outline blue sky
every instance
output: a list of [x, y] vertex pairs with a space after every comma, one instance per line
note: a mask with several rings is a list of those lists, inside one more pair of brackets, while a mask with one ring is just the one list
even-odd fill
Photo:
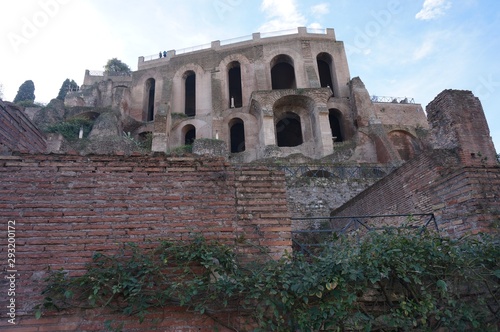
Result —
[[0, 0], [0, 11], [3, 15], [0, 24], [0, 83], [3, 87], [4, 100], [12, 100], [21, 84], [28, 79], [34, 80], [36, 101], [46, 103], [56, 96], [64, 79], [69, 78], [82, 83], [85, 69], [100, 70], [109, 58], [117, 57], [136, 70], [138, 57], [156, 54], [161, 50], [179, 49], [247, 35], [257, 32], [279, 31], [302, 26], [317, 28], [334, 28], [338, 39], [345, 43], [351, 77], [360, 76], [371, 95], [413, 98], [424, 107], [443, 89], [456, 89], [471, 90], [482, 102], [495, 146], [500, 149], [500, 28], [500, 2], [496, 0], [277, 0], [145, 0], [139, 1], [109, 0]]

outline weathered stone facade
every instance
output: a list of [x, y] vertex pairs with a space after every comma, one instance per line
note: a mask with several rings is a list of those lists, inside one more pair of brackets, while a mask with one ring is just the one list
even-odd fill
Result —
[[[166, 56], [150, 58], [139, 57], [138, 69], [129, 76], [113, 76], [108, 73], [96, 75], [86, 70], [83, 88], [67, 95], [65, 102], [67, 106], [109, 107], [120, 111], [122, 115], [143, 122], [132, 133], [135, 137], [149, 130], [153, 135], [152, 150], [166, 152], [200, 138], [217, 139], [224, 141], [232, 161], [249, 162], [265, 158], [284, 157], [296, 154], [315, 159], [330, 157], [329, 161], [341, 162], [346, 161], [399, 164], [419, 153], [426, 145], [427, 120], [421, 106], [407, 101], [381, 102], [373, 101], [360, 79], [351, 79], [343, 43], [336, 40], [334, 29], [326, 29], [323, 34], [299, 27], [294, 34], [267, 36], [256, 33], [250, 37], [227, 41], [215, 41], [205, 47], [166, 52]], [[338, 154], [336, 150], [346, 142], [353, 144], [352, 154]]]

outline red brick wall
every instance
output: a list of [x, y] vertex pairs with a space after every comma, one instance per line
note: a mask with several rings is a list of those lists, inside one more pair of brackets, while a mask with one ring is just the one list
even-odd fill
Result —
[[[1, 255], [4, 259], [3, 269], [7, 271], [7, 222], [15, 219], [16, 249], [16, 327], [6, 323], [7, 279], [1, 283], [0, 330], [27, 331], [100, 331], [107, 314], [101, 313], [94, 319], [95, 313], [79, 313], [75, 315], [60, 315], [34, 320], [32, 307], [41, 300], [42, 281], [49, 266], [53, 269], [65, 268], [72, 275], [81, 273], [95, 251], [114, 251], [124, 242], [143, 242], [147, 240], [168, 239], [189, 240], [193, 234], [202, 234], [207, 238], [232, 243], [242, 235], [252, 243], [268, 247], [273, 255], [278, 256], [290, 247], [290, 220], [287, 208], [284, 173], [266, 168], [247, 167], [235, 168], [222, 159], [210, 158], [154, 156], [97, 156], [24, 154], [17, 156], [0, 156], [0, 218], [2, 222]], [[177, 308], [160, 313], [163, 330], [190, 331], [213, 324], [205, 316], [198, 317]], [[253, 247], [242, 244], [240, 249], [252, 258], [257, 258]], [[134, 329], [130, 327], [127, 331], [146, 331], [147, 324]]]
[[21, 108], [11, 103], [0, 101], [0, 154], [9, 154], [13, 151], [36, 152], [46, 152], [46, 144], [44, 134], [39, 131], [31, 122]]
[[451, 236], [461, 236], [467, 233], [476, 233], [482, 231], [493, 231], [492, 223], [500, 223], [500, 166], [485, 167], [465, 166], [460, 163], [460, 153], [454, 150], [434, 150], [422, 154], [418, 157], [411, 160], [395, 171], [375, 184], [335, 211], [335, 216], [355, 216], [401, 214], [434, 213], [439, 226], [440, 231]]
[[479, 99], [473, 95], [471, 91], [453, 90], [445, 90], [438, 95], [426, 108], [428, 115], [428, 119], [433, 135], [433, 144], [435, 149], [451, 149], [458, 148], [462, 163], [469, 165], [481, 165], [496, 166], [496, 152], [490, 134], [489, 128]]

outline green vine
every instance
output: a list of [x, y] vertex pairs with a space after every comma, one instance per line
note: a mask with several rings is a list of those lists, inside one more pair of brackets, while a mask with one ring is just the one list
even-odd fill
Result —
[[433, 331], [443, 328], [450, 331], [497, 331], [497, 323], [500, 319], [500, 247], [495, 239], [486, 238], [443, 239], [433, 234], [414, 235], [398, 229], [381, 233], [370, 233], [360, 243], [348, 237], [341, 237], [324, 248], [323, 252], [314, 258], [301, 255], [285, 256], [280, 259], [252, 262], [242, 259], [230, 246], [197, 238], [189, 242], [163, 242], [154, 248], [145, 249], [129, 243], [116, 255], [96, 253], [83, 276], [72, 277], [63, 271], [53, 271], [46, 280], [45, 297], [35, 316], [54, 309], [107, 307], [127, 315], [136, 315], [142, 323], [148, 312], [171, 305], [179, 305], [216, 319], [218, 315], [229, 310], [249, 318], [250, 323], [247, 327], [234, 326], [227, 319], [220, 323], [234, 330], [271, 331]]
[[85, 118], [77, 117], [72, 119], [54, 124], [48, 127], [46, 131], [50, 133], [58, 133], [62, 135], [66, 139], [69, 141], [74, 141], [78, 139], [80, 130], [81, 128], [83, 131], [83, 138], [87, 138], [95, 121]]

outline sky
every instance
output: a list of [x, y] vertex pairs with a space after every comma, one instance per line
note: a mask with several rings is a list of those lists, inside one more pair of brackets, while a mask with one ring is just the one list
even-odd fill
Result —
[[250, 35], [255, 32], [268, 32], [286, 30], [302, 26], [312, 28], [334, 28], [337, 40], [344, 41], [351, 77], [359, 76], [371, 95], [412, 98], [424, 108], [444, 89], [471, 90], [482, 103], [495, 146], [500, 152], [500, 1], [496, 0], [190, 0], [183, 1], [173, 0], [0, 0], [0, 81], [4, 100], [13, 100], [21, 84], [28, 79], [35, 83], [36, 102], [45, 103], [56, 97], [63, 82], [67, 77], [82, 85], [85, 70], [102, 70], [108, 59], [117, 58], [136, 70], [139, 56], [157, 55], [159, 51], [179, 49]]

